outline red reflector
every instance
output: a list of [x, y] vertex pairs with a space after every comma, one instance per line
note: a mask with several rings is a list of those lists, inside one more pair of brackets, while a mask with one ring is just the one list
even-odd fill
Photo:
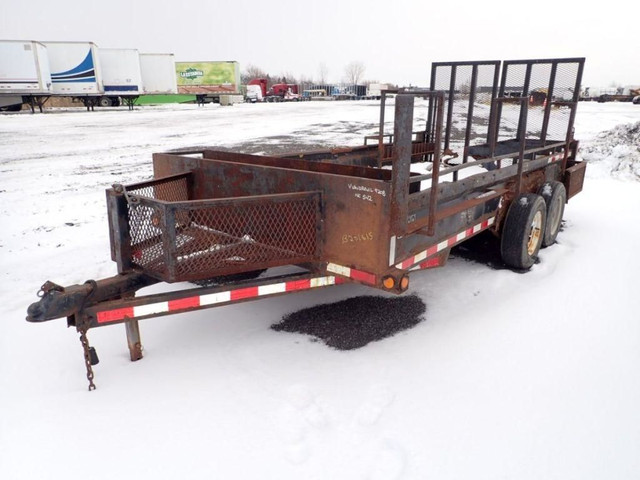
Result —
[[198, 296], [194, 297], [190, 297], [182, 299], [168, 301], [168, 307], [169, 311], [181, 310], [200, 306], [200, 300]]
[[358, 271], [360, 270], [351, 269], [351, 273], [350, 277], [354, 279], [355, 280], [375, 285], [375, 275], [366, 272]]
[[420, 268], [423, 269], [429, 268], [436, 267], [440, 265], [440, 261], [439, 257], [435, 257], [420, 263]]
[[285, 285], [285, 289], [287, 292], [292, 291], [311, 289], [311, 282], [308, 278], [304, 280], [300, 280], [288, 282]]
[[126, 317], [130, 318], [134, 318], [134, 312], [133, 307], [128, 307], [119, 309], [100, 312], [97, 312], [97, 321], [99, 324], [113, 322], [125, 319]]
[[258, 287], [250, 287], [231, 291], [230, 296], [231, 301], [239, 300], [258, 296]]

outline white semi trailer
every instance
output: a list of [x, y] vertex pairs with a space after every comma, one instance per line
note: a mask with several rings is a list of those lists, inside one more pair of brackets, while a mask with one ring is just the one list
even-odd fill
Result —
[[0, 110], [19, 111], [25, 103], [30, 105], [33, 112], [35, 104], [42, 110], [42, 106], [52, 93], [52, 84], [47, 49], [44, 44], [34, 41], [8, 40], [0, 40]]
[[173, 54], [139, 53], [140, 68], [142, 77], [142, 89], [144, 94], [150, 95], [178, 94], [176, 75], [175, 62]]
[[124, 102], [131, 110], [136, 99], [143, 94], [178, 94], [176, 68], [173, 54], [141, 54], [135, 49], [100, 48], [92, 42], [32, 41], [0, 40], [0, 110], [19, 111], [25, 103], [31, 105], [32, 112], [37, 104], [42, 112], [43, 104], [51, 97], [66, 97], [81, 102], [91, 111], [95, 106], [118, 106]]
[[99, 54], [104, 92], [98, 101], [99, 105], [104, 107], [113, 106], [118, 106], [122, 103], [127, 104], [131, 110], [135, 101], [143, 91], [143, 85], [139, 52], [135, 49], [99, 48]]
[[93, 42], [44, 42], [47, 48], [49, 58], [53, 88], [53, 94], [57, 96], [67, 96], [83, 102], [88, 109], [92, 109], [104, 94], [104, 90], [98, 48]]

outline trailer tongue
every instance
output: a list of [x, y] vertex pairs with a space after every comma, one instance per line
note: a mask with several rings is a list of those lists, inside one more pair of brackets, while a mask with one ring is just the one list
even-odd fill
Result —
[[[40, 322], [63, 317], [80, 332], [91, 390], [95, 388], [91, 367], [98, 360], [86, 337], [88, 329], [124, 322], [132, 361], [143, 358], [138, 320], [351, 282], [399, 294], [407, 290], [412, 271], [444, 266], [452, 247], [488, 229], [501, 238], [502, 260], [513, 269], [530, 269], [541, 247], [553, 244], [559, 230], [565, 202], [582, 189], [586, 164], [577, 161], [573, 128], [584, 58], [502, 62], [458, 62], [433, 64], [430, 90], [400, 90], [383, 92], [379, 135], [367, 138], [363, 146], [274, 157], [208, 150], [153, 154], [154, 180], [132, 185], [115, 185], [106, 191], [112, 256], [118, 267], [118, 276], [64, 288], [49, 281], [42, 286], [40, 301], [29, 306], [27, 321]], [[171, 284], [188, 281], [202, 286], [149, 295], [137, 294], [142, 288], [161, 282]], [[385, 104], [390, 96], [395, 96], [394, 133], [385, 134]], [[414, 109], [416, 98], [423, 99], [427, 114], [415, 132]], [[430, 173], [413, 173], [410, 167], [420, 161], [432, 166]]]

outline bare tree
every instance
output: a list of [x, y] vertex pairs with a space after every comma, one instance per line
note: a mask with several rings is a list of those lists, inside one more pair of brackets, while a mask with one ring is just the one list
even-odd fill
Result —
[[268, 74], [261, 68], [254, 65], [249, 64], [246, 68], [241, 74], [241, 80], [242, 84], [248, 84], [249, 81], [256, 78], [267, 78]]
[[318, 70], [319, 81], [318, 83], [322, 85], [326, 84], [328, 75], [328, 69], [327, 65], [323, 62], [322, 61], [319, 65]]
[[313, 78], [309, 76], [307, 76], [303, 74], [299, 78], [299, 86], [300, 84], [302, 90], [309, 89], [314, 83]]
[[280, 77], [280, 81], [281, 83], [292, 84], [298, 84], [297, 79], [295, 75], [290, 72], [283, 72]]
[[362, 78], [365, 71], [365, 67], [363, 63], [358, 61], [351, 61], [345, 68], [345, 73], [346, 79], [349, 84], [356, 85], [359, 83]]

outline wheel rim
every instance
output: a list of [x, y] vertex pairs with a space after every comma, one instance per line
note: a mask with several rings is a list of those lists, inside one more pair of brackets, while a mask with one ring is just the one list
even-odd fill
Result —
[[527, 251], [530, 256], [534, 255], [540, 242], [542, 231], [542, 211], [537, 211], [534, 216], [532, 222], [528, 240], [527, 245]]

